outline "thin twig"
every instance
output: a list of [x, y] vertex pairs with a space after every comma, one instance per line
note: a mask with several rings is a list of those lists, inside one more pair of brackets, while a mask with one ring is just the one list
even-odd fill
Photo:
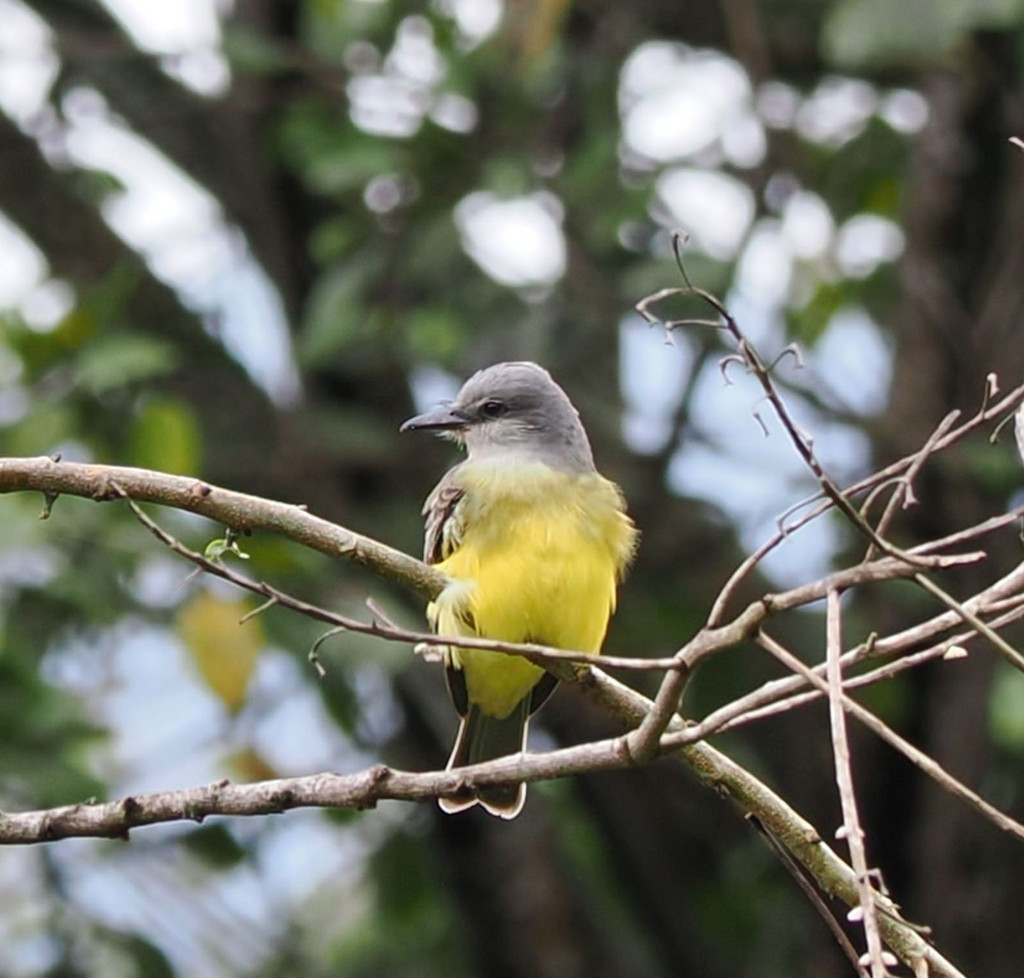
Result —
[[843, 836], [848, 844], [852, 865], [857, 877], [857, 885], [867, 946], [867, 958], [872, 978], [888, 978], [889, 973], [882, 959], [882, 947], [875, 901], [876, 896], [868, 866], [864, 843], [864, 836], [857, 807], [846, 727], [840, 658], [842, 646], [842, 628], [840, 592], [833, 590], [828, 593], [826, 605], [826, 652], [828, 701], [836, 780], [843, 814]]
[[[712, 308], [721, 319], [717, 326], [729, 333], [736, 345], [737, 353], [732, 355], [744, 364], [762, 389], [763, 397], [771, 406], [788, 439], [800, 458], [812, 473], [822, 490], [831, 502], [859, 532], [880, 550], [892, 556], [903, 557], [913, 562], [914, 557], [907, 557], [890, 543], [879, 536], [871, 525], [862, 518], [846, 494], [839, 489], [814, 452], [813, 439], [797, 425], [774, 384], [770, 370], [722, 301], [704, 289], [689, 284], [673, 291], [664, 290], [638, 303], [635, 307], [648, 322], [656, 323], [660, 320], [649, 310], [651, 305], [671, 295], [687, 296], [699, 299]], [[677, 263], [681, 264], [677, 244]]]
[[[692, 285], [687, 278], [681, 257], [681, 237], [673, 238], [677, 262], [686, 284], [684, 288], [661, 291], [637, 304], [637, 310], [651, 324], [659, 320], [649, 309], [652, 304], [670, 296], [692, 296], [708, 304], [722, 318], [718, 326], [727, 331], [735, 342], [738, 353], [725, 359], [739, 359], [756, 378], [792, 445], [814, 476], [827, 500], [869, 541], [868, 557], [877, 550], [913, 565], [923, 558], [892, 545], [883, 535], [890, 518], [893, 501], [908, 498], [911, 481], [928, 456], [933, 453], [957, 417], [946, 417], [912, 459], [904, 480], [884, 514], [877, 531], [852, 503], [850, 490], [842, 491], [831, 478], [815, 454], [812, 439], [795, 422], [773, 382], [771, 372], [722, 302], [711, 294]], [[655, 700], [655, 707], [628, 742], [639, 758], [647, 758], [661, 738], [685, 688], [689, 674], [681, 672], [666, 672]], [[733, 590], [771, 547], [773, 542], [743, 563], [722, 589], [708, 619], [709, 624], [717, 622]], [[965, 611], [961, 616], [989, 640], [1002, 655], [1022, 669], [1024, 661], [1003, 639]], [[922, 573], [923, 567], [919, 567], [912, 579], [959, 613], [963, 608], [955, 599]], [[989, 375], [979, 415], [984, 415], [997, 388], [994, 375]], [[883, 967], [879, 953], [876, 959], [869, 929], [869, 949], [873, 972]], [[666, 323], [664, 328], [671, 329], [675, 324]]]
[[[844, 494], [852, 499], [895, 479], [902, 478], [907, 469], [916, 464], [926, 446], [930, 446], [932, 455], [941, 451], [962, 439], [982, 425], [1004, 413], [1024, 397], [1024, 383], [1008, 393], [995, 404], [991, 405], [984, 401], [981, 409], [958, 427], [933, 441], [930, 436], [921, 449], [854, 483], [844, 490]], [[833, 502], [819, 493], [794, 505], [786, 512], [794, 512], [817, 501], [818, 505], [765, 541], [739, 565], [719, 592], [706, 623], [711, 628], [720, 623], [729, 602], [741, 583], [768, 554], [784, 542], [787, 537], [821, 516], [833, 507]], [[911, 548], [911, 553], [927, 552], [954, 545], [1002, 527], [1024, 513], [1024, 506], [1019, 506], [1012, 513], [994, 517], [979, 525], [922, 546]]]
[[[375, 613], [375, 621], [365, 622], [305, 602], [267, 583], [246, 577], [220, 561], [211, 560], [181, 543], [147, 515], [116, 481], [111, 480], [111, 490], [125, 500], [140, 523], [163, 544], [201, 569], [267, 599], [264, 605], [277, 604], [340, 629], [371, 635], [387, 640], [442, 647], [452, 645], [523, 656], [540, 664], [587, 664], [632, 671], [668, 670], [684, 673], [706, 655], [736, 645], [766, 614], [786, 610], [821, 599], [829, 586], [848, 587], [861, 583], [910, 576], [914, 569], [889, 558], [837, 572], [822, 581], [766, 597], [763, 602], [756, 602], [726, 628], [703, 631], [673, 657], [629, 657], [591, 654], [527, 643], [510, 643], [468, 636], [447, 636], [401, 628], [380, 620], [381, 616]], [[924, 559], [938, 567], [954, 566], [978, 560], [982, 553], [930, 556]], [[675, 701], [666, 696], [660, 710], [675, 710]], [[646, 757], [651, 747], [637, 748], [637, 758]], [[319, 673], [318, 657], [314, 653], [310, 660]], [[319, 641], [332, 636], [333, 630]]]
[[780, 843], [755, 819], [751, 818], [768, 846], [781, 862], [828, 927], [834, 938], [860, 978], [868, 978], [868, 974], [859, 960], [859, 955], [834, 914], [825, 902], [800, 865]]
[[[683, 746], [669, 755], [684, 761], [699, 780], [736, 804], [744, 813], [754, 815], [770, 834], [791, 853], [816, 881], [823, 891], [839, 898], [852, 907], [859, 903], [854, 872], [823, 841], [813, 827], [794, 812], [760, 782], [708, 744], [701, 742]], [[898, 908], [881, 895], [878, 903], [884, 912], [878, 921], [885, 943], [911, 968], [922, 958], [927, 960], [931, 978], [963, 978], [960, 972], [924, 940], [918, 928], [901, 918]], [[613, 712], [628, 724], [635, 726], [650, 709], [651, 701], [598, 670], [586, 670], [578, 687], [596, 700], [600, 706]], [[673, 733], [684, 728], [684, 722], [676, 717], [669, 726]]]
[[[946, 790], [960, 798], [1002, 830], [1024, 842], [1024, 825], [1008, 816], [951, 775], [936, 762], [898, 734], [871, 712], [844, 694], [843, 699], [844, 709], [870, 730], [897, 750]], [[789, 668], [797, 672], [823, 692], [828, 693], [828, 683], [770, 636], [763, 633], [758, 637], [758, 643]]]
[[[909, 466], [905, 474], [899, 478], [897, 488], [890, 498], [876, 526], [876, 533], [884, 539], [895, 513], [901, 506], [905, 508], [917, 501], [913, 495], [913, 481], [935, 450], [935, 446], [956, 422], [961, 414], [957, 409], [949, 413], [932, 432]], [[875, 556], [875, 548], [870, 544], [864, 559], [869, 560]]]
[[[894, 558], [887, 557], [878, 561], [840, 570], [818, 581], [776, 594], [770, 594], [752, 603], [731, 622], [714, 629], [704, 628], [677, 652], [673, 660], [676, 665], [675, 671], [667, 672], [657, 693], [654, 707], [628, 739], [627, 746], [638, 760], [647, 760], [656, 752], [669, 720], [676, 710], [689, 671], [704, 659], [725, 649], [734, 647], [755, 633], [767, 617], [824, 599], [830, 589], [844, 589], [869, 582], [911, 576], [916, 572], [916, 567]], [[982, 552], [921, 558], [938, 568], [972, 563], [984, 557]]]
[[[669, 734], [664, 740], [667, 744], [687, 743], [782, 713], [822, 698], [824, 691], [815, 687], [805, 692], [808, 682], [800, 673], [766, 682], [751, 692], [732, 700], [682, 732]], [[884, 638], [861, 644], [842, 655], [841, 664], [845, 670], [866, 660], [898, 655], [955, 625], [959, 616], [952, 612], [945, 612], [927, 621]], [[997, 614], [987, 625], [993, 630], [1024, 618], [1024, 595], [1015, 594], [1005, 597], [999, 596], [1024, 584], [1024, 567], [1019, 567], [970, 601], [975, 613]], [[844, 677], [844, 689], [858, 688], [891, 678], [899, 673], [948, 654], [949, 649], [962, 646], [979, 636], [973, 629], [946, 637], [940, 642], [917, 652], [907, 655], [862, 674]], [[818, 677], [824, 675], [824, 663], [810, 669]]]
[[916, 583], [936, 597], [957, 614], [965, 623], [970, 625], [990, 642], [999, 654], [1011, 665], [1018, 670], [1024, 672], [1024, 657], [1013, 647], [968, 609], [923, 574], [917, 572], [913, 578]]
[[[686, 668], [675, 657], [653, 658], [639, 658], [599, 655], [552, 648], [538, 644], [505, 642], [469, 636], [448, 636], [400, 628], [377, 620], [366, 622], [305, 602], [265, 582], [251, 579], [239, 573], [220, 561], [214, 561], [187, 547], [157, 524], [114, 482], [114, 492], [119, 491], [140, 523], [167, 547], [205, 571], [228, 581], [238, 587], [269, 599], [264, 606], [276, 604], [333, 626], [332, 630], [318, 640], [317, 649], [323, 640], [342, 630], [371, 635], [386, 640], [438, 646], [454, 645], [521, 656], [540, 664], [589, 664], [634, 671], [658, 671]], [[311, 664], [320, 671], [317, 655], [312, 655]]]

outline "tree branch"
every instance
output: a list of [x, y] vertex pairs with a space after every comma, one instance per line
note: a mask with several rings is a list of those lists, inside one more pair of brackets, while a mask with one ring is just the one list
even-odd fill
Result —
[[[883, 535], [898, 501], [911, 501], [911, 482], [926, 460], [943, 442], [959, 415], [948, 415], [909, 461], [878, 527], [873, 526], [852, 502], [853, 490], [840, 490], [815, 454], [812, 437], [799, 427], [779, 393], [772, 377], [772, 369], [788, 352], [799, 360], [799, 351], [792, 345], [767, 365], [721, 300], [689, 282], [682, 258], [683, 235], [675, 234], [672, 239], [676, 262], [685, 283], [683, 287], [662, 289], [638, 302], [634, 308], [650, 325], [660, 325], [669, 333], [680, 326], [694, 325], [724, 330], [732, 338], [737, 352], [726, 357], [721, 364], [724, 378], [729, 364], [735, 361], [756, 379], [789, 441], [819, 485], [824, 502], [804, 517], [804, 524], [834, 506], [869, 543], [868, 558], [877, 550], [892, 558], [916, 565], [922, 558], [916, 553], [906, 552], [890, 543]], [[653, 708], [629, 738], [629, 747], [641, 761], [653, 753], [682, 697], [691, 669], [676, 669], [663, 677]], [[719, 624], [727, 602], [742, 580], [755, 568], [761, 559], [787, 535], [781, 526], [778, 534], [740, 565], [722, 588], [704, 627], [691, 646]], [[962, 614], [963, 620], [986, 636], [1004, 657], [1024, 671], [1024, 657], [1020, 657], [1003, 639], [963, 609], [950, 595], [919, 571], [912, 576], [919, 585]], [[677, 296], [698, 298], [717, 314], [718, 320], [689, 319], [663, 320], [651, 310], [665, 299]], [[974, 423], [991, 409], [990, 401], [997, 389], [995, 375], [989, 375], [980, 409]], [[685, 648], [676, 654], [691, 667], [704, 652], [696, 650], [692, 659]], [[754, 414], [767, 436], [768, 431], [759, 415]], [[961, 427], [959, 438], [969, 429], [971, 422]], [[836, 585], [828, 585], [825, 591], [831, 594]], [[873, 484], [883, 486], [885, 480]]]
[[[622, 737], [536, 755], [516, 755], [454, 771], [415, 774], [377, 766], [354, 775], [323, 774], [237, 786], [225, 781], [192, 789], [133, 796], [112, 802], [66, 806], [51, 810], [0, 815], [0, 844], [27, 844], [81, 836], [124, 838], [135, 827], [163, 822], [200, 820], [213, 815], [262, 815], [302, 807], [370, 808], [385, 799], [424, 800], [480, 785], [552, 779], [580, 773], [626, 767], [633, 763]], [[745, 815], [755, 817], [816, 881], [822, 891], [854, 907], [858, 900], [855, 873], [820, 837], [814, 828], [767, 786], [710, 745], [699, 743], [680, 748], [670, 755], [688, 766], [702, 783], [733, 802]], [[884, 941], [909, 966], [926, 961], [932, 978], [965, 978], [956, 968], [927, 943], [886, 898], [878, 896], [884, 912], [878, 922]], [[580, 679], [584, 692], [629, 726], [636, 726], [652, 707], [652, 701], [595, 669], [586, 669]], [[682, 730], [685, 722], [676, 715], [670, 727]]]
[[[710, 745], [700, 742], [678, 748], [669, 755], [685, 763], [701, 782], [733, 802], [746, 817], [754, 817], [807, 871], [824, 893], [841, 900], [853, 908], [859, 901], [854, 872], [820, 837], [814, 827], [762, 782]], [[902, 919], [896, 906], [884, 896], [879, 896], [879, 928], [886, 943], [912, 970], [925, 961], [930, 978], [963, 978], [962, 973], [924, 940], [916, 927]], [[581, 688], [604, 708], [634, 727], [651, 708], [650, 700], [597, 670], [587, 670], [581, 678]], [[685, 731], [685, 721], [676, 716], [668, 727], [670, 732]]]
[[[1000, 829], [1014, 836], [1020, 841], [1024, 841], [1024, 825], [1005, 814], [955, 778], [931, 758], [908, 742], [867, 709], [843, 694], [842, 699], [843, 708], [874, 733], [897, 750], [943, 788], [966, 802]], [[822, 693], [831, 697], [832, 683], [826, 681], [807, 667], [794, 655], [768, 636], [763, 634], [759, 638], [759, 644], [788, 667], [812, 683]]]
[[[386, 545], [315, 516], [302, 507], [216, 487], [195, 478], [130, 467], [66, 462], [43, 456], [32, 458], [0, 458], [0, 492], [40, 491], [49, 505], [63, 493], [99, 501], [127, 500], [143, 525], [167, 546], [206, 571], [279, 604], [336, 627], [393, 640], [441, 646], [452, 644], [453, 638], [398, 628], [389, 624], [359, 621], [299, 600], [262, 581], [253, 580], [184, 546], [137, 508], [135, 501], [150, 502], [203, 515], [241, 534], [261, 530], [277, 533], [335, 558], [353, 561], [383, 578], [402, 585], [428, 599], [436, 597], [448, 580], [432, 567]], [[918, 556], [913, 564], [889, 557], [835, 572], [824, 579], [754, 601], [727, 625], [701, 631], [671, 658], [633, 658], [597, 656], [534, 644], [508, 643], [484, 638], [458, 637], [460, 645], [522, 656], [545, 666], [561, 663], [600, 663], [626, 669], [659, 669], [685, 673], [704, 658], [740, 643], [754, 633], [765, 617], [823, 599], [830, 588], [847, 588], [869, 582], [914, 576], [921, 565], [942, 568], [978, 561], [985, 555], [980, 550], [972, 553]], [[676, 699], [670, 690], [659, 695], [656, 721], [649, 720], [632, 745], [639, 760], [654, 755], [663, 725], [674, 714]]]
[[[662, 741], [671, 744], [690, 742], [821, 698], [824, 691], [821, 686], [802, 693], [812, 681], [799, 669], [796, 674], [773, 680], [717, 709], [681, 733], [672, 734]], [[960, 617], [955, 611], [946, 611], [914, 626], [882, 638], [874, 637], [844, 653], [840, 661], [844, 669], [869, 659], [891, 658], [934, 638], [960, 622]], [[1024, 612], [1021, 591], [1024, 586], [1024, 563], [963, 604], [975, 614], [996, 614], [987, 627], [994, 629], [1020, 619]], [[963, 645], [980, 636], [972, 630], [954, 634], [929, 647], [863, 674], [846, 678], [843, 685], [847, 689], [872, 683], [947, 654], [951, 647]], [[821, 664], [812, 668], [804, 667], [807, 673], [820, 678], [825, 673], [825, 666]], [[759, 641], [766, 637], [762, 631], [758, 637]]]
[[0, 813], [0, 846], [54, 841], [74, 837], [127, 838], [131, 829], [155, 824], [182, 821], [202, 822], [208, 816], [258, 816], [306, 807], [368, 809], [383, 800], [427, 801], [471, 786], [551, 779], [585, 771], [623, 767], [628, 763], [616, 738], [535, 756], [516, 755], [450, 772], [410, 773], [379, 765], [349, 776], [329, 773], [236, 785], [226, 780], [194, 788], [133, 795], [115, 801], [69, 805], [52, 809], [17, 813]]
[[[38, 842], [73, 836], [123, 837], [136, 826], [217, 815], [256, 815], [308, 806], [366, 808], [383, 799], [422, 800], [485, 784], [541, 780], [632, 765], [641, 755], [664, 753], [673, 736], [687, 733], [687, 724], [669, 706], [663, 687], [659, 726], [668, 735], [639, 756], [628, 736], [539, 755], [516, 755], [454, 771], [413, 774], [378, 766], [351, 776], [327, 774], [241, 786], [224, 782], [199, 788], [130, 797], [119, 801], [0, 816], [0, 844]], [[44, 457], [31, 459], [0, 459], [0, 492], [31, 490], [43, 492], [48, 505], [63, 492], [103, 502], [123, 497], [167, 505], [204, 515], [242, 533], [260, 529], [279, 533], [328, 555], [353, 561], [430, 599], [443, 588], [447, 580], [433, 569], [397, 551], [309, 514], [303, 508], [217, 488], [195, 479], [124, 467], [67, 463]], [[819, 837], [811, 826], [761, 782], [706, 743], [674, 744], [670, 755], [685, 763], [702, 782], [730, 798], [745, 815], [753, 817], [801, 864], [824, 892], [857, 906], [857, 875]], [[753, 602], [725, 627], [701, 630], [672, 660], [686, 669], [712, 653], [749, 639], [768, 616], [824, 598], [831, 591], [870, 581], [912, 576], [923, 565], [936, 568], [978, 560], [983, 553], [948, 555], [917, 554], [912, 561], [892, 556], [835, 572], [825, 579]], [[631, 729], [639, 727], [654, 708], [652, 701], [595, 669], [577, 665], [577, 677], [583, 690]], [[879, 926], [886, 943], [910, 966], [926, 960], [933, 976], [959, 976], [881, 896]], [[277, 593], [260, 592], [277, 601]]]
[[40, 491], [50, 500], [64, 493], [103, 502], [119, 499], [125, 494], [137, 501], [161, 504], [205, 516], [244, 535], [260, 529], [279, 534], [334, 558], [346, 560], [357, 564], [428, 599], [436, 598], [447, 582], [445, 576], [424, 563], [397, 550], [309, 513], [300, 505], [278, 502], [213, 486], [195, 478], [130, 467], [75, 463], [43, 456], [32, 458], [0, 458], [0, 493], [29, 490]]

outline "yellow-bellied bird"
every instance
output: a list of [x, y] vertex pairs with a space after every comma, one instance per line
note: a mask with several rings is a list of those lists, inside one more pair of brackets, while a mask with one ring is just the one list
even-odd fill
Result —
[[[637, 535], [618, 486], [597, 473], [587, 435], [569, 398], [544, 369], [530, 362], [508, 362], [482, 369], [466, 382], [455, 400], [407, 421], [400, 430], [437, 430], [465, 447], [468, 457], [447, 472], [425, 502], [425, 558], [452, 580], [427, 610], [431, 625], [439, 634], [477, 636], [517, 643], [526, 642], [591, 653], [599, 652], [616, 599], [616, 586], [635, 549]], [[552, 676], [528, 660], [498, 652], [452, 647], [445, 650], [446, 677], [451, 696], [462, 720], [447, 769], [478, 763], [525, 750], [527, 721], [557, 685]], [[443, 811], [456, 812], [479, 803], [491, 814], [513, 819], [525, 803], [525, 784], [486, 787], [438, 800]]]

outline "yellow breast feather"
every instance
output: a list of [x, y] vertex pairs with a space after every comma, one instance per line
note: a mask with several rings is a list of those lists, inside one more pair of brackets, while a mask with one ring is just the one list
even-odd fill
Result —
[[[615, 586], [635, 547], [636, 532], [624, 509], [620, 492], [614, 484], [595, 473], [568, 474], [537, 463], [494, 466], [462, 465], [457, 476], [462, 495], [448, 517], [456, 521], [458, 545], [436, 566], [454, 581], [433, 605], [433, 619], [441, 634], [475, 634], [512, 642], [531, 642], [587, 652], [598, 652], [615, 602]], [[543, 674], [543, 670], [524, 659], [476, 650], [452, 649], [453, 664], [464, 669], [469, 699], [489, 715], [503, 718], [527, 695]]]

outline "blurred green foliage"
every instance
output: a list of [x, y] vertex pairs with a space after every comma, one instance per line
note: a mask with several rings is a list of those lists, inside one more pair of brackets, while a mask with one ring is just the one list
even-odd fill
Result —
[[[928, 79], [965, 70], [993, 34], [1020, 47], [1020, 0], [885, 3], [867, 0], [581, 6], [550, 0], [491, 6], [487, 4], [280, 0], [226, 10], [212, 52], [230, 84], [190, 90], [187, 57], [155, 57], [102, 3], [27, 0], [59, 64], [33, 120], [0, 113], [0, 208], [39, 249], [47, 269], [0, 317], [0, 455], [48, 455], [180, 472], [287, 501], [418, 554], [421, 498], [453, 456], [449, 446], [400, 441], [396, 428], [418, 401], [490, 360], [530, 357], [546, 362], [582, 409], [602, 468], [622, 483], [645, 538], [607, 643], [617, 651], [669, 654], [701, 626], [715, 593], [742, 557], [725, 496], [682, 497], [673, 465], [680, 444], [728, 455], [694, 401], [719, 375], [723, 341], [713, 330], [677, 333], [687, 373], [664, 413], [665, 447], [650, 452], [624, 440], [623, 325], [642, 296], [682, 283], [669, 243], [676, 226], [658, 182], [678, 168], [728, 174], [748, 189], [755, 206], [733, 249], [684, 250], [688, 278], [747, 312], [773, 354], [791, 340], [818, 349], [842, 314], [865, 313], [891, 348], [903, 342], [905, 285], [895, 263], [917, 244], [905, 219], [917, 189], [908, 166], [929, 116]], [[850, 973], [818, 919], [758, 841], [722, 815], [722, 803], [678, 773], [661, 768], [533, 788], [526, 816], [507, 827], [471, 816], [445, 821], [428, 805], [139, 831], [131, 843], [65, 843], [1, 863], [0, 974], [21, 975], [406, 976], [757, 975]], [[400, 647], [342, 634], [320, 649], [328, 676], [319, 683], [305, 660], [320, 626], [274, 608], [239, 626], [251, 604], [189, 576], [121, 505], [59, 498], [45, 521], [38, 497], [0, 497], [0, 811], [43, 807], [220, 779], [358, 770], [378, 761], [424, 770], [442, 765], [454, 722], [438, 673]], [[160, 248], [112, 234], [117, 209], [152, 218], [124, 179], [76, 156], [82, 92], [100, 95], [91, 121], [135, 133], [202, 189], [203, 234], [183, 245], [186, 205]], [[729, 752], [768, 778], [828, 835], [837, 819], [823, 714], [809, 712], [724, 737]], [[477, 262], [459, 205], [479, 191], [499, 202], [544, 200], [565, 253], [565, 275], [501, 285]], [[365, 616], [369, 594], [397, 620], [419, 627], [422, 609], [350, 567], [272, 537], [241, 538], [246, 572], [322, 605]], [[629, 134], [635, 97], [659, 101], [711, 53], [741, 76], [740, 97], [710, 121], [702, 147], [649, 156]], [[875, 753], [863, 767], [879, 861], [905, 890], [929, 889], [927, 839], [899, 799], [926, 794]], [[1020, 813], [1021, 677], [1003, 670], [977, 688], [1001, 804]], [[996, 510], [1020, 484], [1016, 458], [979, 442], [962, 448], [921, 495], [978, 493]], [[779, 673], [751, 647], [726, 656], [694, 677], [685, 706], [697, 716]], [[920, 735], [933, 719], [935, 678], [914, 676], [868, 692], [864, 701], [895, 726]], [[570, 743], [611, 733], [565, 690], [537, 721], [541, 744]], [[653, 135], [668, 139], [731, 86], [723, 75], [689, 102], [664, 102]], [[810, 196], [828, 218], [824, 244], [805, 250], [786, 217], [797, 191]], [[884, 458], [898, 443], [878, 406], [836, 412], [837, 422], [873, 437]], [[909, 586], [850, 614], [858, 627], [928, 605]], [[200, 552], [224, 531], [184, 514], [153, 511], [159, 523]], [[888, 251], [841, 247], [842, 232], [869, 215], [899, 243]], [[821, 657], [821, 620], [807, 613], [785, 638], [809, 660]], [[1019, 906], [1019, 878], [986, 903], [986, 944], [1003, 927], [993, 906]], [[830, 420], [830, 399], [809, 380], [800, 403], [812, 421]], [[39, 317], [32, 291], [62, 285], [68, 308]], [[622, 72], [645, 54], [644, 94], [625, 95]], [[752, 244], [762, 234], [785, 261], [764, 273]], [[1014, 866], [987, 841], [971, 854], [988, 869]], [[788, 482], [784, 504], [759, 499], [761, 526], [803, 491]], [[936, 372], [933, 425], [954, 381]], [[243, 264], [275, 298], [254, 302]], [[203, 246], [217, 240], [232, 257], [219, 266]], [[734, 215], [712, 211], [704, 231], [719, 231]], [[768, 301], [750, 293], [769, 272]], [[943, 144], [958, 167], [971, 154]], [[964, 261], [976, 250], [951, 234]]]

